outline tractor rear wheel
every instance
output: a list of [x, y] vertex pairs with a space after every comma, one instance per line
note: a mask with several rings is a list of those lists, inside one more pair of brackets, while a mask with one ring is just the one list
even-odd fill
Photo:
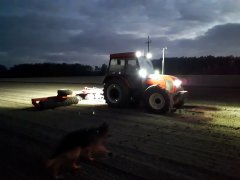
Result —
[[106, 101], [107, 104], [111, 107], [125, 107], [129, 105], [130, 99], [130, 93], [129, 89], [125, 83], [120, 79], [115, 78], [106, 82], [104, 86], [104, 97]]
[[156, 113], [162, 114], [160, 113], [166, 113], [170, 108], [170, 99], [169, 95], [167, 91], [156, 86], [152, 86], [147, 89], [146, 90], [144, 95], [145, 97], [145, 105], [149, 111]]

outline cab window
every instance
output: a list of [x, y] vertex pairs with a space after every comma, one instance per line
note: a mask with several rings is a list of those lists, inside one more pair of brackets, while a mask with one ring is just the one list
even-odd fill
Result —
[[135, 74], [136, 73], [138, 69], [138, 65], [137, 60], [133, 59], [135, 60], [129, 60], [127, 61], [126, 72], [128, 74]]
[[112, 72], [123, 72], [124, 71], [125, 63], [126, 61], [123, 59], [112, 59], [110, 63], [110, 69], [108, 69]]

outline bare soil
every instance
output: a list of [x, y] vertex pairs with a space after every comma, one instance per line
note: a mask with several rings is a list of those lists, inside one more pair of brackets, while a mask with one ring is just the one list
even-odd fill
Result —
[[74, 174], [67, 170], [63, 171], [64, 179], [130, 179], [240, 179], [240, 107], [238, 102], [231, 99], [214, 99], [215, 92], [210, 90], [212, 99], [197, 97], [189, 98], [183, 109], [179, 109], [175, 113], [163, 115], [149, 114], [143, 107], [122, 109], [109, 108], [105, 103], [88, 104], [83, 102], [77, 105], [39, 111], [34, 108], [31, 103], [31, 98], [43, 97], [56, 95], [57, 89], [67, 88], [74, 90], [82, 89], [86, 85], [72, 84], [1, 82], [0, 87], [0, 156], [0, 179], [22, 179], [26, 180], [39, 179], [49, 179], [48, 174], [42, 164], [58, 141], [66, 133], [76, 129], [96, 126], [104, 122], [109, 123], [111, 136], [108, 141], [107, 147], [113, 152], [113, 156], [109, 158], [99, 158], [94, 162], [78, 160], [82, 167], [80, 172]]

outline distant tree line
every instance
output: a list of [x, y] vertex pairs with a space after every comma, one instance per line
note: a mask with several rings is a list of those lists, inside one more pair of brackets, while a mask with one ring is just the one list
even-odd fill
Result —
[[40, 64], [24, 64], [16, 65], [8, 69], [4, 66], [0, 64], [0, 77], [47, 77], [68, 76], [92, 76], [103, 75], [106, 73], [107, 69], [107, 65], [104, 64], [100, 67], [95, 66], [94, 70], [92, 66], [79, 64], [70, 64], [62, 63], [64, 64], [48, 63], [44, 63]]
[[[233, 75], [240, 74], [240, 57], [229, 56], [225, 57], [203, 56], [201, 57], [183, 57], [165, 58], [165, 74], [169, 74], [188, 75]], [[162, 59], [158, 60], [153, 60], [153, 64], [156, 69], [160, 69], [161, 71], [162, 65]]]
[[[232, 75], [236, 74], [240, 75], [240, 57], [229, 56], [225, 57], [203, 56], [201, 57], [181, 57], [165, 58], [165, 74], [192, 75]], [[105, 63], [100, 67], [96, 66], [93, 68], [92, 66], [79, 64], [68, 64], [64, 63], [60, 64], [50, 63], [44, 63], [40, 64], [24, 64], [16, 65], [8, 69], [4, 66], [0, 64], [0, 77], [45, 77], [68, 76], [96, 76], [105, 75], [108, 67]], [[162, 60], [158, 59], [152, 61], [155, 68], [161, 70]]]

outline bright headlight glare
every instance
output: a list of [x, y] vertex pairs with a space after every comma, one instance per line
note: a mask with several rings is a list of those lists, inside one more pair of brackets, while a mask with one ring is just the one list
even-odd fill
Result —
[[146, 78], [147, 74], [147, 73], [146, 69], [140, 69], [139, 72], [138, 72], [140, 77], [142, 78]]
[[160, 74], [159, 70], [155, 70], [154, 73], [154, 74], [159, 75]]
[[136, 54], [137, 59], [138, 58], [142, 56], [142, 52], [140, 51], [136, 51], [135, 56]]
[[152, 58], [152, 54], [151, 53], [147, 53], [146, 55], [147, 59], [151, 59]]
[[155, 74], [151, 74], [150, 73], [149, 78], [155, 80], [159, 79], [159, 75]]
[[156, 70], [155, 69], [154, 74], [151, 74], [150, 73], [149, 78], [155, 80], [160, 78], [160, 74], [158, 70]]
[[181, 86], [182, 82], [181, 80], [177, 79], [176, 80], [175, 79], [173, 83], [177, 88]]

